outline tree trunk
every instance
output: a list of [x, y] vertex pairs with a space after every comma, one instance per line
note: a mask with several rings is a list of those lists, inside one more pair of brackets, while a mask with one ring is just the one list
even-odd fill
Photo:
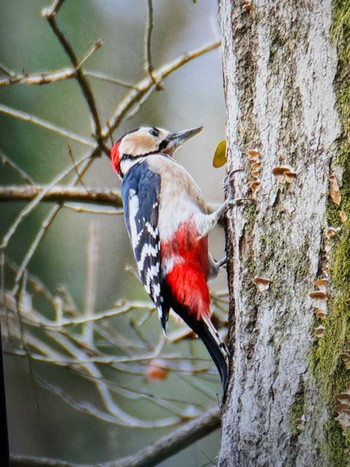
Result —
[[[340, 52], [349, 46], [342, 29], [345, 23], [349, 31], [349, 2], [337, 2], [332, 12], [332, 0], [265, 0], [249, 1], [221, 0], [219, 10], [223, 41], [223, 67], [227, 116], [228, 166], [227, 191], [237, 197], [252, 197], [256, 200], [234, 209], [229, 216], [227, 228], [228, 271], [231, 296], [229, 344], [233, 355], [230, 384], [223, 413], [223, 429], [219, 466], [310, 466], [349, 465], [350, 387], [350, 314], [347, 302], [350, 298], [350, 269], [349, 196], [346, 184], [350, 179], [347, 158], [349, 147], [349, 89], [343, 79], [349, 71], [348, 49], [343, 58]], [[334, 40], [337, 34], [338, 53]]]

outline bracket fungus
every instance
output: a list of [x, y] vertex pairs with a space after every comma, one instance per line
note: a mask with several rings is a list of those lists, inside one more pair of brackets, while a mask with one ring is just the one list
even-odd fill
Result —
[[258, 291], [261, 292], [268, 290], [271, 282], [272, 281], [266, 278], [255, 276], [252, 280]]
[[339, 404], [334, 408], [338, 415], [335, 419], [339, 424], [342, 428], [345, 433], [350, 426], [350, 385], [348, 382], [348, 389], [342, 393], [335, 396]]
[[326, 329], [325, 326], [321, 325], [317, 326], [314, 330], [314, 333], [317, 338], [319, 338], [323, 337], [324, 334]]
[[337, 205], [339, 205], [341, 201], [341, 195], [339, 185], [337, 178], [334, 174], [333, 174], [329, 176], [330, 188], [330, 196], [333, 202]]
[[295, 178], [297, 177], [297, 173], [294, 169], [289, 166], [277, 166], [273, 168], [272, 172], [274, 176], [275, 176], [278, 182], [283, 183], [292, 183]]
[[328, 295], [324, 292], [321, 290], [317, 290], [309, 293], [310, 298], [317, 300], [328, 300]]

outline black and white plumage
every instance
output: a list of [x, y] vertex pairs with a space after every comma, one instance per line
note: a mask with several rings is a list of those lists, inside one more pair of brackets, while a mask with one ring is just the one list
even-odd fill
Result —
[[125, 219], [140, 277], [146, 290], [155, 304], [165, 333], [170, 307], [174, 310], [202, 340], [218, 368], [224, 389], [227, 387], [229, 352], [210, 319], [210, 299], [207, 281], [218, 273], [218, 266], [208, 251], [208, 232], [214, 227], [222, 213], [234, 204], [234, 200], [227, 200], [215, 213], [209, 214], [199, 188], [189, 173], [171, 157], [177, 148], [185, 141], [199, 132], [202, 128], [197, 128], [178, 133], [172, 133], [164, 129], [143, 127], [127, 133], [114, 144], [111, 153], [112, 167], [123, 178], [122, 195], [125, 213]]
[[122, 196], [125, 215], [126, 225], [132, 245], [140, 277], [148, 294], [156, 306], [164, 332], [166, 332], [166, 323], [168, 319], [169, 308], [164, 306], [163, 299], [161, 292], [161, 281], [160, 266], [161, 262], [160, 253], [160, 244], [158, 224], [160, 181], [160, 175], [149, 169], [147, 161], [141, 161], [130, 170], [124, 178], [122, 188]]

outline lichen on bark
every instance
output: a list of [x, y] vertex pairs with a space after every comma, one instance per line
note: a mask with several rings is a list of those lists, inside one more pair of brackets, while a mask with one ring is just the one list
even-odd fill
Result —
[[[328, 225], [337, 229], [332, 241], [332, 249], [330, 253], [330, 269], [331, 287], [328, 314], [322, 324], [326, 327], [324, 336], [316, 342], [310, 355], [312, 371], [320, 387], [324, 403], [328, 406], [328, 420], [325, 426], [325, 441], [322, 448], [331, 465], [350, 465], [349, 455], [350, 449], [350, 426], [345, 423], [339, 423], [339, 417], [335, 409], [340, 406], [336, 397], [339, 393], [350, 392], [350, 368], [346, 366], [341, 356], [346, 351], [350, 352], [350, 196], [350, 87], [349, 83], [350, 67], [350, 0], [335, 0], [333, 4], [332, 21], [332, 39], [337, 49], [338, 62], [335, 82], [336, 106], [341, 124], [341, 132], [336, 142], [336, 151], [331, 164], [331, 169], [339, 180], [341, 197], [340, 204], [336, 203], [329, 197], [327, 216]], [[350, 414], [347, 421], [350, 425]]]
[[[322, 265], [329, 252], [325, 250], [324, 234], [330, 221], [331, 207], [326, 207], [332, 170], [339, 178], [338, 169], [334, 168], [340, 127], [335, 106], [334, 82], [336, 71], [336, 52], [330, 37], [332, 0], [312, 0], [297, 2], [255, 0], [247, 10], [239, 1], [220, 0], [220, 12], [223, 35], [225, 96], [227, 105], [227, 125], [229, 156], [227, 189], [244, 196], [251, 194], [252, 168], [247, 154], [255, 150], [260, 153], [260, 189], [256, 194], [256, 205], [234, 210], [229, 216], [228, 226], [229, 278], [232, 297], [230, 317], [230, 345], [234, 352], [233, 375], [224, 412], [222, 444], [219, 461], [220, 466], [271, 465], [332, 465], [344, 455], [341, 434], [330, 409], [336, 389], [329, 378], [337, 378], [337, 360], [344, 341], [333, 321], [338, 314], [330, 311], [324, 336], [316, 341], [313, 332], [318, 323], [314, 317], [314, 303], [309, 294], [314, 290], [314, 282], [323, 276]], [[284, 165], [291, 166], [292, 175], [289, 183], [281, 184], [273, 170]], [[252, 285], [253, 276], [261, 276], [271, 280], [268, 290], [261, 292]], [[333, 247], [333, 283], [337, 282], [336, 255], [343, 239]], [[338, 344], [325, 345], [333, 334]], [[335, 445], [340, 456], [336, 457], [330, 452]], [[332, 308], [337, 303], [335, 298], [329, 301]], [[244, 166], [245, 173], [234, 173]], [[333, 297], [329, 286], [326, 293]], [[325, 375], [331, 367], [333, 374]]]

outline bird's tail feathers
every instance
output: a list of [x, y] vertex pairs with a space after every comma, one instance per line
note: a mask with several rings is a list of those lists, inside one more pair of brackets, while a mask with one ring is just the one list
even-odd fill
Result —
[[161, 324], [163, 332], [165, 337], [167, 336], [168, 325], [169, 313], [169, 309], [166, 307], [162, 306], [157, 307], [158, 314]]
[[173, 309], [185, 322], [202, 340], [214, 362], [219, 372], [224, 392], [226, 389], [228, 381], [228, 372], [229, 352], [228, 350], [208, 316], [202, 316], [200, 320], [198, 320], [191, 315], [186, 308], [174, 304]]
[[215, 364], [219, 372], [224, 391], [225, 391], [227, 386], [228, 380], [228, 367], [229, 359], [230, 355], [227, 347], [221, 338], [218, 332], [212, 323], [209, 316], [203, 316], [202, 318], [204, 326], [204, 331], [200, 337], [203, 341]]

